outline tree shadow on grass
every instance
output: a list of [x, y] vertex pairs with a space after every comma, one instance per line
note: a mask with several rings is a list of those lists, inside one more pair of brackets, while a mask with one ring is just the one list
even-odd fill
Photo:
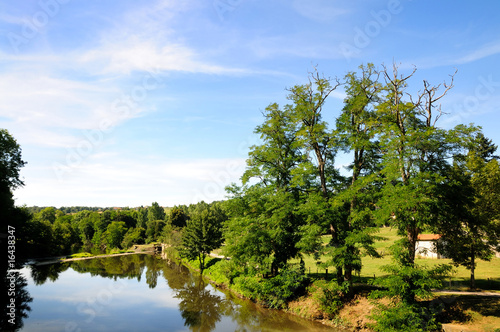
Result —
[[221, 258], [211, 258], [206, 264], [205, 269], [207, 269], [214, 265], [218, 262], [222, 260]]
[[442, 296], [437, 299], [440, 302], [444, 304], [444, 309], [440, 315], [440, 321], [444, 323], [458, 322], [462, 323], [466, 323], [472, 320], [472, 316], [470, 315], [470, 311], [476, 312], [484, 316], [489, 316], [500, 317], [500, 297], [490, 296], [460, 295], [455, 295], [453, 296]]

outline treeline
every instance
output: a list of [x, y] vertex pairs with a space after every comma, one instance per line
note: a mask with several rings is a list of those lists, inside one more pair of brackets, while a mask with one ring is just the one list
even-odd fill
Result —
[[[57, 209], [66, 214], [81, 212], [79, 211], [99, 211], [110, 210], [115, 209], [111, 207], [107, 208], [96, 207], [78, 206], [73, 206], [71, 207], [61, 207]], [[32, 213], [33, 214], [38, 213], [48, 207], [31, 206], [33, 207], [27, 207], [28, 211]]]
[[24, 256], [29, 257], [39, 257], [59, 255], [65, 255], [82, 251], [99, 253], [109, 251], [113, 249], [128, 249], [134, 244], [147, 244], [153, 242], [164, 242], [166, 237], [171, 237], [172, 226], [183, 227], [191, 217], [200, 211], [221, 204], [217, 202], [210, 204], [202, 202], [197, 204], [177, 206], [170, 208], [164, 208], [154, 201], [150, 207], [111, 209], [106, 209], [99, 211], [84, 210], [69, 213], [53, 207], [46, 207], [35, 213], [31, 213], [32, 208], [22, 208], [26, 216], [26, 221], [23, 227]]

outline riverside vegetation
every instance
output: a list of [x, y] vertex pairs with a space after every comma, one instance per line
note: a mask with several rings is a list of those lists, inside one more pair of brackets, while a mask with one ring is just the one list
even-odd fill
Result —
[[[80, 252], [98, 252], [129, 248], [137, 244], [163, 242], [210, 279], [271, 308], [281, 308], [344, 325], [381, 331], [426, 331], [439, 329], [441, 322], [467, 316], [456, 306], [433, 302], [433, 290], [454, 278], [452, 265], [469, 270], [470, 287], [475, 288], [477, 260], [490, 261], [500, 238], [500, 168], [495, 154], [497, 146], [482, 134], [480, 126], [460, 124], [451, 129], [440, 128], [437, 121], [446, 114], [439, 104], [453, 86], [453, 74], [448, 81], [434, 86], [425, 80], [419, 90], [412, 85], [416, 69], [403, 75], [397, 66], [378, 69], [369, 64], [359, 67], [359, 72], [349, 72], [342, 80], [326, 78], [315, 69], [310, 73], [307, 83], [289, 88], [287, 98], [290, 103], [282, 106], [272, 102], [263, 112], [264, 122], [255, 129], [261, 143], [251, 147], [241, 185], [232, 184], [226, 188], [229, 197], [226, 201], [162, 208], [155, 201], [150, 207], [91, 210], [75, 208], [37, 208], [15, 207], [11, 190], [23, 184], [19, 177], [19, 170], [23, 165], [19, 146], [6, 130], [2, 130], [2, 188], [3, 220], [7, 220], [15, 227], [20, 257], [48, 256]], [[424, 263], [415, 254], [417, 236], [425, 232], [441, 233], [445, 245], [440, 248], [452, 260]], [[349, 323], [341, 312], [354, 303], [365, 301], [367, 296], [371, 297], [370, 311], [362, 313], [363, 319]], [[329, 96], [342, 86], [346, 92], [344, 103], [337, 111], [327, 102]], [[480, 286], [489, 283], [487, 288], [498, 288], [498, 273], [479, 277]], [[317, 306], [317, 313], [301, 313], [299, 301]], [[340, 155], [351, 160], [346, 170], [341, 170], [336, 158]], [[215, 250], [230, 260], [208, 256]], [[390, 246], [383, 245], [383, 237], [391, 237]], [[381, 230], [391, 229], [393, 233], [384, 234]], [[491, 264], [498, 265], [496, 258]]]

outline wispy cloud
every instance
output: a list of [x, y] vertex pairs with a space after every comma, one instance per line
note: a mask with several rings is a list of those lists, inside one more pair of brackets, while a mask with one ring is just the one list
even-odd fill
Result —
[[484, 45], [477, 49], [456, 60], [455, 61], [456, 64], [463, 64], [473, 62], [493, 55], [500, 54], [500, 41], [495, 41], [495, 42]]
[[421, 58], [407, 61], [404, 61], [404, 68], [409, 68], [415, 65], [420, 69], [428, 69], [445, 66], [453, 66], [462, 65], [475, 62], [490, 56], [500, 54], [500, 40], [482, 45], [475, 49], [466, 53], [456, 51], [452, 54], [435, 54]]
[[[222, 66], [205, 59], [203, 55], [187, 44], [176, 33], [179, 15], [188, 13], [196, 5], [171, 1], [157, 1], [152, 4], [137, 6], [119, 14], [111, 28], [93, 31], [92, 38], [85, 41], [79, 49], [72, 49], [54, 54], [46, 50], [36, 53], [14, 55], [0, 52], [0, 58], [7, 66], [0, 68], [0, 89], [2, 97], [0, 108], [0, 117], [7, 120], [2, 122], [20, 135], [21, 141], [41, 146], [60, 147], [71, 147], [78, 143], [81, 135], [78, 130], [97, 128], [103, 119], [109, 122], [112, 127], [116, 126], [140, 115], [149, 109], [141, 104], [124, 115], [116, 116], [113, 109], [113, 103], [122, 96], [131, 92], [130, 86], [139, 85], [144, 78], [141, 72], [154, 72], [158, 77], [173, 71], [180, 72], [230, 75], [245, 73], [245, 70]], [[4, 14], [0, 19], [23, 24], [22, 19]], [[153, 110], [155, 105], [149, 105]]]
[[85, 64], [96, 64], [101, 75], [112, 74], [128, 75], [133, 71], [179, 71], [195, 73], [220, 74], [231, 74], [244, 73], [244, 70], [235, 68], [229, 68], [203, 61], [199, 55], [192, 49], [187, 46], [166, 41], [156, 41], [152, 39], [146, 40], [142, 39], [138, 36], [131, 36], [126, 40], [109, 43], [88, 51], [78, 58], [79, 62]]
[[298, 0], [294, 0], [292, 6], [299, 14], [312, 20], [323, 22], [327, 22], [332, 20], [339, 16], [348, 14], [350, 11], [349, 9], [341, 7], [338, 1], [320, 0], [311, 0], [307, 1]]

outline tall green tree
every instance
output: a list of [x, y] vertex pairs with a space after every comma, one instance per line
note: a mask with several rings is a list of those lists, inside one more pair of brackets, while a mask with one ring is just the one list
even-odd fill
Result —
[[[309, 83], [292, 87], [287, 98], [293, 102], [287, 106], [292, 114], [292, 119], [298, 129], [295, 135], [305, 160], [298, 169], [294, 171], [294, 183], [300, 185], [306, 196], [305, 206], [301, 207], [302, 212], [308, 210], [311, 203], [317, 204], [318, 211], [314, 219], [306, 216], [308, 222], [300, 228], [302, 234], [307, 234], [306, 238], [312, 238], [316, 232], [316, 237], [329, 231], [332, 237], [329, 246], [333, 248], [337, 247], [343, 242], [342, 221], [337, 214], [333, 213], [330, 204], [335, 192], [339, 187], [340, 179], [339, 173], [334, 163], [338, 147], [334, 132], [323, 118], [323, 112], [327, 99], [340, 85], [338, 80], [334, 81], [319, 74], [317, 68], [309, 74]], [[331, 260], [332, 264], [336, 267], [338, 279], [342, 279], [343, 265]], [[307, 252], [321, 250], [321, 247], [313, 248], [304, 248], [304, 241], [301, 241], [300, 246]], [[319, 244], [319, 241], [305, 241], [310, 244]]]
[[205, 267], [205, 260], [207, 255], [213, 250], [219, 248], [223, 240], [222, 233], [222, 229], [225, 219], [224, 215], [218, 207], [212, 206], [198, 213], [193, 214], [191, 219], [187, 221], [187, 224], [184, 228], [182, 234], [182, 241], [179, 250], [181, 256], [191, 259], [198, 259], [201, 272], [202, 274]]
[[[9, 225], [15, 229], [16, 245], [16, 262], [21, 263], [24, 258], [33, 253], [31, 245], [33, 239], [31, 236], [34, 234], [30, 231], [29, 222], [31, 215], [27, 209], [16, 207], [13, 197], [13, 191], [18, 188], [23, 186], [24, 184], [20, 174], [21, 168], [25, 166], [26, 162], [22, 159], [22, 151], [20, 146], [14, 137], [5, 129], [0, 129], [0, 224], [1, 226], [0, 233], [13, 236], [9, 232]], [[7, 241], [1, 241], [1, 249], [5, 254], [7, 251]], [[3, 259], [0, 267], [4, 267], [3, 264], [7, 264], [7, 260]]]
[[377, 118], [380, 123], [378, 133], [382, 154], [382, 168], [380, 175], [383, 182], [381, 197], [378, 201], [376, 215], [381, 224], [389, 223], [398, 230], [401, 240], [392, 248], [395, 260], [395, 265], [385, 267], [386, 271], [390, 272], [393, 284], [406, 286], [393, 289], [404, 303], [411, 306], [417, 305], [417, 298], [429, 294], [433, 284], [429, 282], [429, 275], [443, 272], [447, 269], [440, 268], [426, 272], [424, 268], [415, 264], [416, 243], [419, 234], [436, 226], [444, 213], [441, 201], [441, 186], [446, 180], [452, 158], [461, 147], [460, 140], [471, 135], [476, 130], [474, 127], [460, 126], [450, 130], [442, 129], [435, 124], [443, 114], [439, 102], [453, 86], [453, 74], [450, 82], [434, 86], [424, 80], [422, 89], [416, 94], [409, 93], [409, 83], [416, 70], [407, 75], [401, 75], [396, 64], [391, 72], [386, 67], [382, 72], [385, 82], [382, 100], [376, 107]]
[[290, 182], [293, 176], [292, 172], [304, 159], [300, 150], [298, 141], [295, 134], [297, 130], [296, 126], [291, 117], [292, 115], [289, 109], [282, 110], [277, 103], [273, 103], [266, 108], [263, 114], [265, 118], [264, 123], [256, 127], [254, 132], [260, 135], [263, 144], [251, 147], [247, 161], [247, 169], [243, 175], [242, 180], [245, 185], [252, 178], [258, 178], [264, 186], [268, 186], [277, 189], [291, 190]]
[[377, 173], [380, 169], [380, 150], [376, 135], [379, 125], [374, 108], [380, 101], [381, 84], [378, 82], [379, 74], [375, 69], [373, 63], [366, 66], [360, 66], [361, 74], [353, 72], [347, 74], [345, 88], [347, 96], [344, 100], [344, 107], [336, 123], [336, 130], [339, 147], [346, 153], [351, 153], [353, 159], [348, 168], [351, 172], [350, 179], [347, 179], [346, 187], [333, 198], [332, 205], [341, 211], [344, 209], [348, 210], [344, 225], [340, 225], [345, 235], [340, 243], [332, 251], [332, 261], [342, 265], [345, 271], [344, 278], [349, 284], [349, 291], [352, 291], [352, 271], [361, 271], [361, 247], [371, 256], [378, 257], [377, 251], [373, 247], [373, 228], [369, 228], [374, 225], [373, 214], [378, 196]]
[[[296, 256], [298, 252], [296, 245], [299, 239], [298, 228], [302, 223], [301, 219], [294, 211], [299, 203], [304, 184], [297, 183], [294, 172], [307, 160], [300, 149], [299, 140], [296, 134], [298, 127], [294, 121], [291, 107], [287, 105], [282, 110], [275, 102], [266, 108], [264, 114], [265, 119], [262, 125], [256, 126], [255, 133], [259, 134], [262, 141], [261, 145], [251, 147], [247, 161], [247, 168], [242, 178], [244, 187], [240, 188], [233, 187], [228, 191], [234, 196], [232, 202], [234, 206], [228, 209], [232, 214], [226, 228], [226, 253], [247, 269], [252, 269], [257, 272], [265, 274], [270, 271], [275, 276], [289, 259]], [[242, 252], [241, 243], [254, 243], [248, 252]], [[258, 183], [248, 186], [251, 178], [258, 179]], [[245, 259], [253, 264], [246, 264]]]

